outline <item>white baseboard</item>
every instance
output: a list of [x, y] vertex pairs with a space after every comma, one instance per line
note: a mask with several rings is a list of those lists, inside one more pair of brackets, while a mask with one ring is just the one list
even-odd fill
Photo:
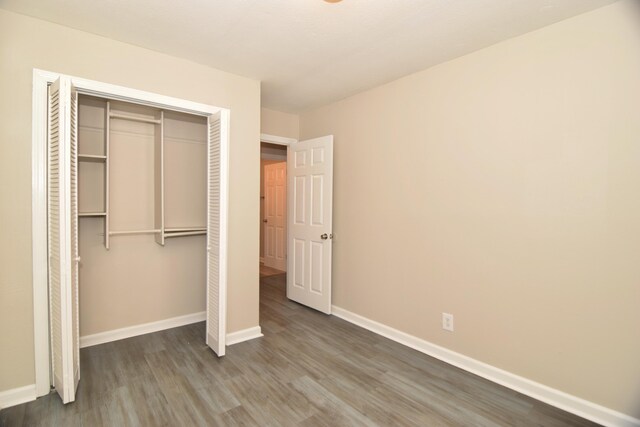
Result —
[[[142, 324], [80, 337], [80, 347], [82, 348], [119, 340], [159, 331], [173, 328], [199, 322], [206, 320], [206, 312], [199, 312], [158, 321]], [[259, 326], [226, 334], [226, 345], [231, 345], [256, 338], [262, 337], [261, 328]]]
[[566, 411], [606, 426], [625, 427], [640, 427], [640, 419], [635, 418], [536, 382], [487, 364], [387, 326], [339, 307], [333, 305], [331, 314], [399, 343], [489, 380]]
[[231, 345], [246, 341], [257, 338], [262, 337], [261, 327], [259, 326], [254, 327], [230, 333], [226, 335], [226, 345]]
[[34, 384], [29, 385], [0, 392], [0, 409], [6, 408], [28, 402], [32, 401], [36, 399], [36, 385]]
[[123, 328], [80, 337], [80, 347], [82, 348], [133, 337], [145, 334], [173, 328], [203, 321], [206, 319], [206, 312], [202, 312], [194, 313], [158, 321], [141, 324]]

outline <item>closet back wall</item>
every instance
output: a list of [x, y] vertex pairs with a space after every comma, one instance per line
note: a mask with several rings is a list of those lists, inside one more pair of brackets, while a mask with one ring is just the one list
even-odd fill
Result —
[[[32, 77], [34, 67], [231, 109], [230, 156], [228, 310], [227, 333], [258, 326], [258, 253], [260, 82], [220, 71], [209, 67], [0, 9], [0, 75], [5, 77], [0, 83], [0, 183], [0, 224], [3, 242], [0, 246], [0, 392], [35, 384], [33, 332], [31, 215], [31, 165]], [[121, 244], [113, 237], [114, 246]]]
[[[164, 246], [157, 244], [154, 234], [111, 236], [109, 251], [104, 243], [104, 216], [81, 217], [79, 238], [80, 268], [80, 337], [198, 312], [205, 311], [205, 235], [167, 238]], [[160, 186], [154, 158], [160, 142], [160, 125], [111, 118], [109, 129], [109, 231], [154, 230], [154, 218], [161, 199], [155, 188]], [[163, 119], [164, 175], [164, 213], [166, 227], [206, 227], [206, 143], [207, 137], [206, 118], [166, 111]], [[79, 154], [104, 155], [106, 100], [79, 96]], [[104, 163], [80, 162], [79, 203], [81, 212], [104, 212]], [[111, 112], [127, 112], [151, 119], [160, 117], [160, 110], [111, 101]]]

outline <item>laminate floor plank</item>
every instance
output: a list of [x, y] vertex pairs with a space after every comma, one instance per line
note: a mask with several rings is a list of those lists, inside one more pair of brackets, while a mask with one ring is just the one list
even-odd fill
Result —
[[226, 357], [219, 358], [205, 345], [205, 322], [81, 349], [81, 377], [76, 402], [63, 406], [57, 394], [52, 393], [35, 401], [0, 411], [0, 426], [66, 426], [90, 427], [113, 426], [309, 426], [456, 426], [579, 427], [596, 425], [399, 344], [338, 318], [317, 312], [286, 299], [285, 275], [268, 270], [260, 282], [260, 323], [265, 337], [227, 347]]
[[271, 267], [265, 266], [262, 262], [259, 269], [260, 275], [261, 278], [265, 277], [281, 275], [284, 274], [284, 271], [280, 270]]
[[399, 426], [424, 425], [428, 420], [430, 426], [443, 425], [447, 425], [444, 423], [436, 424], [434, 414], [425, 414], [424, 408], [418, 408], [417, 404], [413, 409], [406, 406], [397, 405], [390, 393], [378, 394], [375, 388], [362, 388], [360, 384], [351, 381], [347, 379], [336, 377], [328, 377], [317, 381], [321, 386], [344, 402], [353, 407], [368, 418], [378, 425], [389, 426]]
[[173, 426], [177, 425], [177, 419], [171, 408], [169, 403], [160, 386], [155, 379], [145, 379], [134, 382], [128, 386], [128, 389], [131, 400], [131, 406], [136, 413], [137, 418], [143, 426]]
[[[262, 377], [254, 375], [244, 375], [226, 381], [227, 385], [239, 399], [246, 410], [257, 423], [262, 426], [295, 426], [301, 419], [298, 415], [298, 411], [293, 410], [288, 404], [287, 400], [283, 395], [283, 388], [274, 393], [273, 387]], [[308, 408], [309, 404], [305, 402], [304, 409]]]
[[254, 426], [259, 425], [255, 419], [250, 415], [244, 407], [240, 406], [227, 411], [216, 418], [218, 425], [232, 427], [250, 427]]
[[393, 372], [388, 372], [383, 378], [385, 387], [409, 397], [417, 403], [437, 413], [441, 416], [449, 420], [456, 425], [490, 426], [501, 425], [512, 425], [512, 423], [506, 423], [502, 424], [494, 420], [488, 418], [469, 407], [457, 399], [453, 399], [447, 394], [442, 394], [439, 390], [435, 389], [422, 387], [408, 378], [398, 375]]
[[[465, 382], [460, 380], [448, 378], [437, 369], [427, 370], [422, 370], [406, 363], [399, 359], [385, 358], [382, 366], [391, 366], [391, 371], [419, 386], [434, 390], [439, 395], [452, 398], [462, 404], [474, 408], [474, 412], [483, 413], [490, 419], [506, 413], [507, 418], [499, 420], [498, 424], [509, 425], [512, 421], [509, 415], [516, 415], [525, 416], [533, 407], [532, 403], [520, 398], [516, 398], [515, 393], [503, 393], [499, 395], [491, 393], [495, 389], [495, 385], [485, 380], [481, 382]], [[485, 382], [493, 387], [483, 387]]]
[[24, 421], [26, 409], [26, 404], [22, 404], [24, 405], [19, 405], [0, 410], [0, 426], [19, 426], [24, 425]]
[[[375, 426], [375, 423], [353, 407], [349, 405], [337, 396], [333, 394], [309, 377], [304, 377], [292, 382], [292, 386], [300, 393], [306, 397], [317, 409], [321, 416], [330, 426], [341, 426], [345, 425], [352, 426]], [[314, 419], [314, 423], [318, 423], [317, 414], [309, 418]], [[309, 419], [303, 421], [303, 425], [309, 425]]]

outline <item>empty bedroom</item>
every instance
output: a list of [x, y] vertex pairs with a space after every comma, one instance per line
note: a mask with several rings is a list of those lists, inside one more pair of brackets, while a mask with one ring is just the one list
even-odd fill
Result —
[[0, 356], [0, 426], [587, 426], [640, 427], [640, 0], [328, 0], [166, 1], [0, 0]]

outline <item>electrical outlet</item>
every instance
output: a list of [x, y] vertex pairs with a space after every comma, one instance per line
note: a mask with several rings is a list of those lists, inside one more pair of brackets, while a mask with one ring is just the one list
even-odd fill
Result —
[[454, 318], [452, 314], [443, 312], [442, 315], [442, 328], [445, 330], [453, 332], [454, 330]]

